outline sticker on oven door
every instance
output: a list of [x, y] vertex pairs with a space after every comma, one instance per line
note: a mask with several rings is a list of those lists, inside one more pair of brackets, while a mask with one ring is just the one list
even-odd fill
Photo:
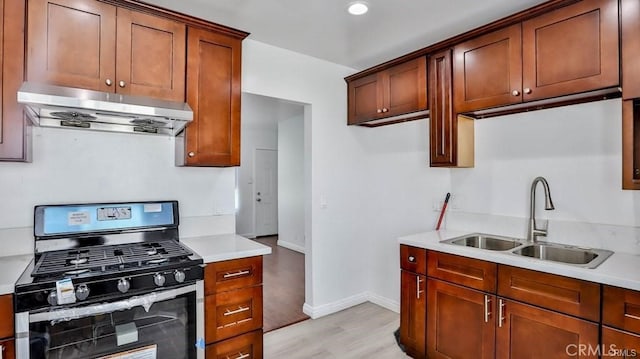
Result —
[[144, 205], [143, 209], [145, 213], [153, 213], [162, 212], [162, 204], [160, 203], [147, 203], [149, 204], [144, 204]]
[[66, 278], [56, 282], [56, 286], [57, 302], [58, 305], [74, 303], [76, 302], [76, 297], [73, 284], [71, 278]]
[[157, 345], [153, 344], [155, 345], [151, 345], [114, 354], [108, 355], [96, 359], [157, 359]]
[[75, 211], [77, 212], [72, 212], [68, 213], [68, 225], [71, 226], [90, 224], [91, 222], [90, 213], [87, 211]]

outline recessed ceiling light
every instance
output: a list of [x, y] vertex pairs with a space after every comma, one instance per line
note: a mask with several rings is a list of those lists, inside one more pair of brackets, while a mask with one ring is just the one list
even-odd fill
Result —
[[364, 14], [368, 11], [368, 7], [367, 3], [359, 1], [350, 4], [348, 8], [348, 12], [353, 15], [360, 15]]

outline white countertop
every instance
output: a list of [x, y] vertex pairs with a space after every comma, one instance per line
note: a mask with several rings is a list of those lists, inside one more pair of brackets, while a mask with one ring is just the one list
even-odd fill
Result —
[[235, 259], [261, 255], [271, 254], [271, 248], [236, 234], [222, 234], [220, 235], [213, 235], [197, 237], [180, 238], [181, 242], [193, 250], [202, 257], [205, 263]]
[[468, 231], [441, 230], [415, 234], [398, 238], [399, 243], [431, 250], [473, 258], [549, 273], [610, 285], [636, 290], [640, 290], [640, 256], [622, 253], [615, 253], [596, 268], [590, 269], [549, 261], [544, 261], [512, 254], [508, 251], [494, 251], [441, 243], [441, 241], [473, 233]]
[[0, 295], [9, 294], [14, 292], [14, 287], [15, 283], [33, 258], [33, 255], [17, 255], [13, 256], [8, 256], [0, 257]]

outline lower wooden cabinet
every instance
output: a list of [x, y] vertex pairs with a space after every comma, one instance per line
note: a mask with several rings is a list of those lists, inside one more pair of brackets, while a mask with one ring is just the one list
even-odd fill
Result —
[[427, 281], [427, 299], [428, 303], [427, 322], [427, 357], [432, 358], [494, 358], [495, 316], [491, 309], [495, 300], [495, 296], [471, 289], [430, 278]]
[[640, 335], [637, 334], [619, 330], [610, 327], [604, 326], [602, 328], [602, 346], [601, 348], [603, 357], [607, 356], [621, 358], [637, 358], [640, 354]]
[[427, 297], [427, 283], [426, 276], [403, 270], [401, 272], [401, 308], [400, 341], [405, 348], [406, 353], [415, 358], [420, 358], [425, 357], [426, 349], [425, 343], [426, 339], [425, 333], [426, 321]]
[[257, 330], [245, 334], [234, 337], [206, 347], [206, 357], [209, 359], [259, 359], [263, 358], [263, 334], [262, 330]]
[[14, 359], [15, 357], [15, 343], [13, 339], [10, 339], [6, 340], [0, 340], [0, 354], [1, 352], [0, 358], [5, 359]]
[[205, 302], [206, 309], [205, 312], [206, 321], [205, 328], [205, 338], [208, 343], [229, 338], [239, 334], [258, 329], [262, 327], [263, 319], [262, 286], [255, 286], [253, 287], [218, 293], [206, 297]]
[[515, 359], [524, 358], [550, 358], [585, 357], [579, 353], [582, 348], [597, 348], [599, 343], [599, 329], [598, 324], [566, 315], [510, 300], [498, 298], [496, 318], [497, 322], [496, 335], [496, 359], [502, 359], [511, 358]]

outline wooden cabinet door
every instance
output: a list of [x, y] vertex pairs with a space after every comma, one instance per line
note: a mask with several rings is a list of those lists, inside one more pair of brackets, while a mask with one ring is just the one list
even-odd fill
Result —
[[263, 322], [263, 287], [261, 285], [208, 295], [205, 298], [205, 337], [206, 343], [212, 343], [221, 340], [230, 338], [240, 334], [255, 330], [262, 328]]
[[604, 358], [606, 353], [608, 357], [624, 358], [636, 358], [640, 352], [640, 335], [615, 329], [603, 325], [602, 330], [602, 343], [603, 356]]
[[27, 45], [27, 80], [57, 85], [112, 92], [115, 76], [116, 26], [116, 7], [95, 0], [29, 0], [28, 4]]
[[14, 359], [15, 357], [15, 342], [12, 338], [7, 340], [0, 340], [0, 353], [1, 353], [0, 357], [3, 359]]
[[431, 56], [429, 66], [429, 98], [430, 120], [429, 118], [430, 130], [429, 134], [430, 142], [430, 166], [455, 166], [456, 162], [456, 148], [457, 134], [456, 122], [454, 119], [452, 96], [453, 87], [452, 80], [452, 67], [451, 50], [447, 50]]
[[14, 337], [14, 309], [13, 294], [8, 294], [0, 296], [0, 318], [3, 318], [0, 321], [0, 339], [3, 338]]
[[238, 166], [240, 162], [240, 129], [241, 63], [241, 40], [213, 32], [189, 27], [188, 32], [187, 57], [187, 101], [194, 113], [194, 119], [186, 128], [185, 148], [187, 165], [200, 166]]
[[406, 353], [415, 358], [424, 358], [426, 347], [426, 321], [427, 299], [427, 282], [425, 276], [401, 270], [401, 291], [400, 324], [400, 341], [405, 347]]
[[624, 100], [635, 98], [640, 98], [640, 66], [638, 66], [638, 59], [640, 59], [640, 37], [637, 36], [640, 34], [640, 3], [636, 0], [621, 0], [620, 4], [621, 24], [621, 52], [622, 56], [621, 61], [622, 95]]
[[622, 188], [632, 190], [640, 190], [640, 102], [629, 100], [623, 100], [622, 105]]
[[0, 78], [1, 88], [0, 111], [0, 161], [30, 161], [30, 127], [22, 111], [22, 106], [17, 103], [16, 94], [23, 81], [24, 67], [24, 43], [25, 5], [24, 1], [6, 0], [0, 0]]
[[427, 282], [427, 299], [428, 303], [427, 322], [427, 357], [432, 358], [493, 358], [495, 350], [495, 304], [495, 296], [478, 291], [429, 278]]
[[584, 0], [523, 22], [522, 26], [523, 86], [524, 100], [534, 100], [582, 92], [619, 85], [618, 24], [618, 0]]
[[385, 117], [389, 117], [427, 109], [427, 72], [426, 57], [422, 57], [400, 64], [388, 69], [383, 72], [383, 112]]
[[599, 343], [599, 329], [597, 324], [555, 312], [508, 300], [498, 297], [497, 309], [496, 354], [497, 359], [543, 358], [547, 359], [558, 358], [584, 358], [584, 355], [575, 355], [582, 344], [595, 349]]
[[116, 92], [126, 94], [137, 95], [184, 102], [185, 98], [186, 26], [175, 21], [125, 9], [119, 8], [117, 12], [117, 48], [116, 79]]
[[262, 330], [257, 330], [245, 334], [210, 345], [206, 346], [206, 355], [207, 359], [229, 359], [233, 358], [238, 359], [263, 359], [263, 335]]
[[348, 83], [348, 124], [351, 125], [361, 123], [382, 116], [383, 100], [381, 80], [379, 73], [376, 73], [354, 80]]
[[522, 78], [521, 25], [517, 24], [470, 40], [456, 46], [453, 51], [453, 71], [455, 111], [460, 113], [478, 109], [488, 108], [522, 102]]

